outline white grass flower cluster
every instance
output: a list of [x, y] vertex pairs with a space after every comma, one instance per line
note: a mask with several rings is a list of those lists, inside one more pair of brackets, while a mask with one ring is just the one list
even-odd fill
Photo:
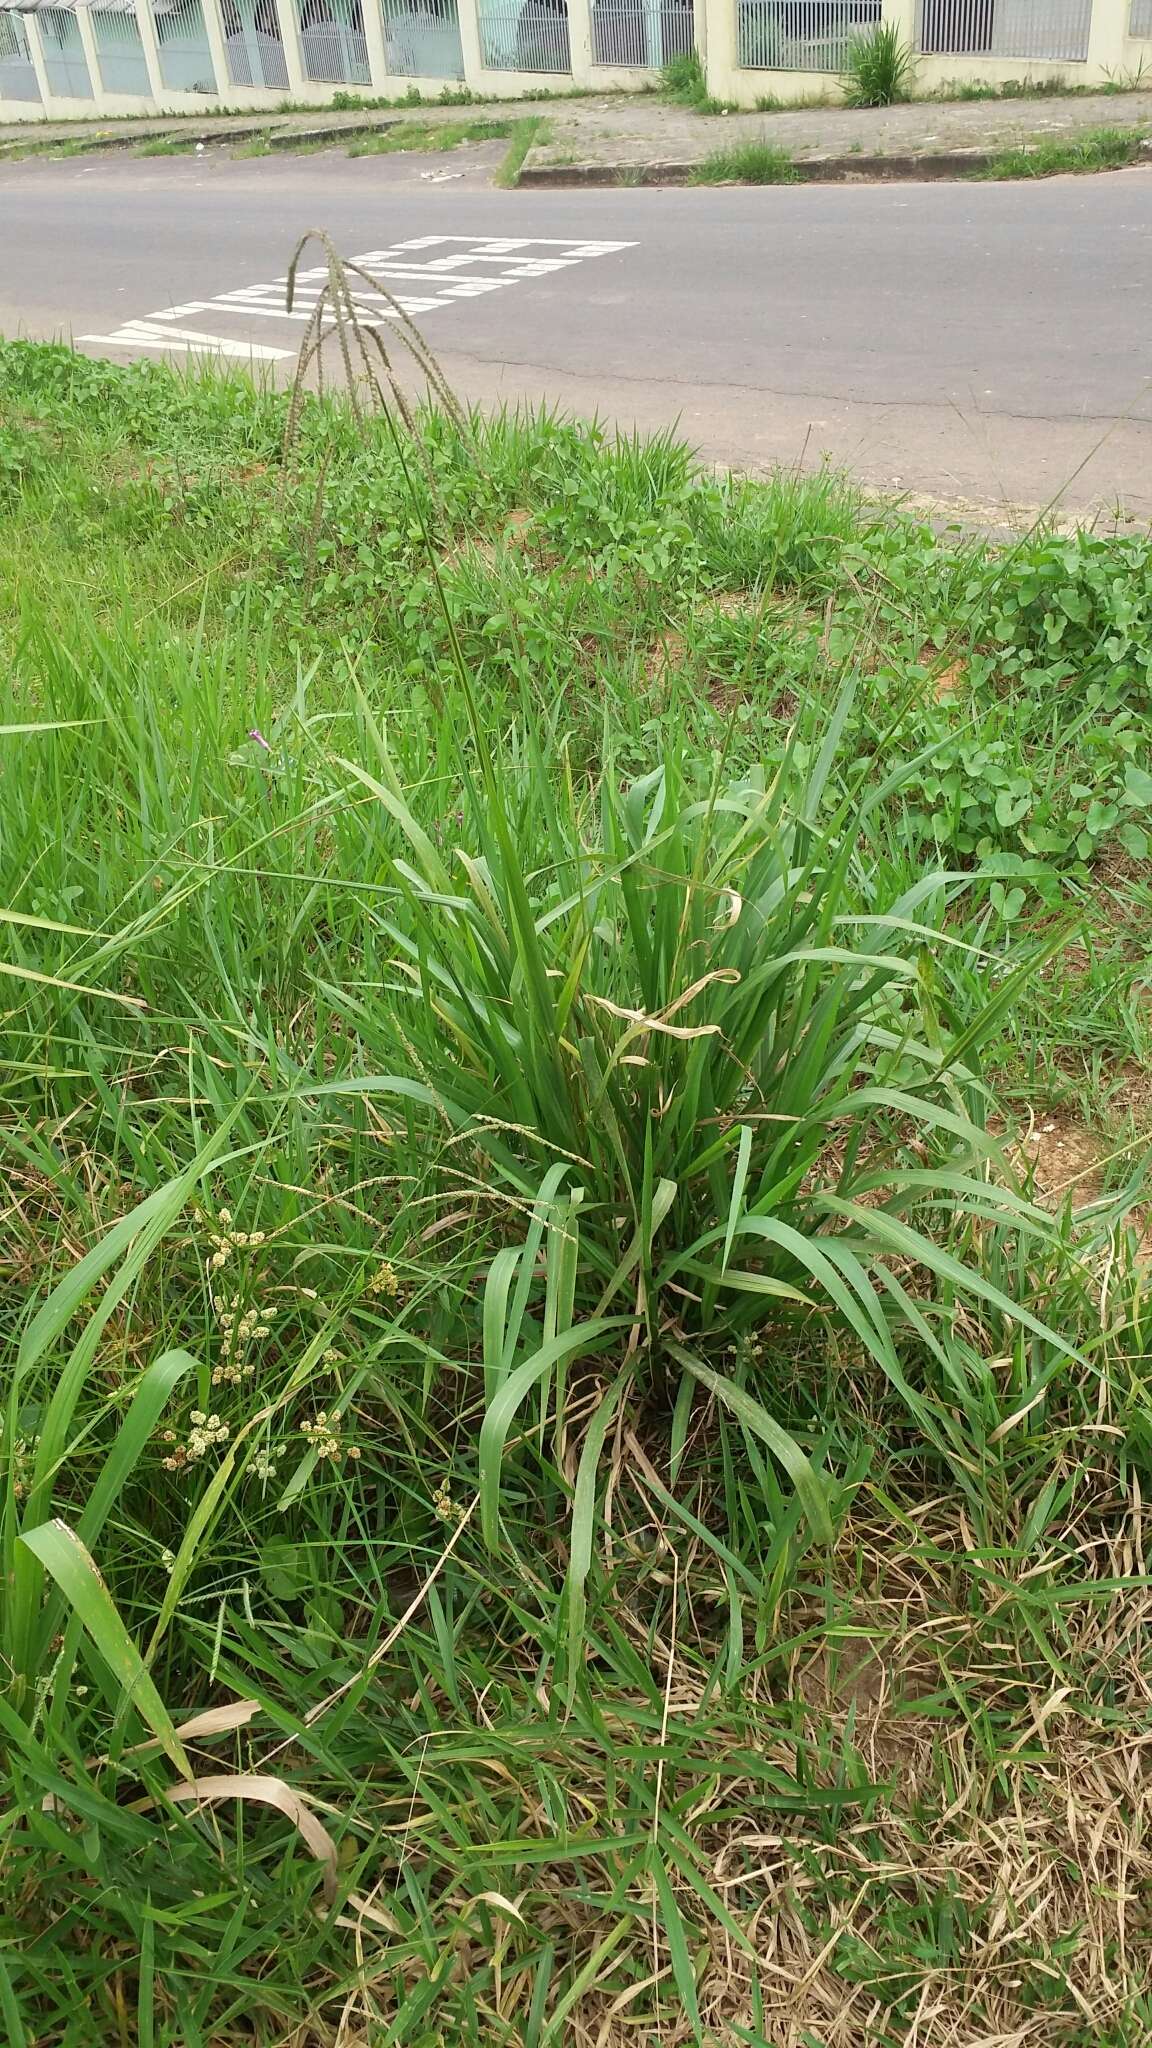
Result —
[[172, 1430], [165, 1431], [164, 1440], [175, 1447], [163, 1458], [163, 1465], [166, 1470], [177, 1471], [204, 1458], [212, 1449], [227, 1441], [230, 1435], [229, 1425], [217, 1414], [207, 1414], [199, 1409], [190, 1412], [187, 1439], [181, 1444]]

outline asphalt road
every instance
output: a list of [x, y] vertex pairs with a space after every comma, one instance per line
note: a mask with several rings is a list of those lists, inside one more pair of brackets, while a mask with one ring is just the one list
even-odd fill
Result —
[[[323, 225], [346, 254], [384, 253], [455, 388], [484, 402], [542, 398], [642, 429], [675, 423], [706, 457], [748, 470], [830, 456], [872, 485], [903, 490], [934, 505], [968, 505], [987, 518], [1061, 497], [1070, 511], [1122, 508], [1130, 517], [1152, 518], [1152, 170], [1020, 184], [500, 193], [485, 186], [492, 155], [482, 150], [451, 157], [94, 159], [0, 165], [0, 332], [87, 337], [81, 345], [117, 357], [199, 346], [170, 336], [207, 335], [242, 353], [253, 342], [285, 369], [301, 330], [282, 316], [279, 280], [300, 230]], [[455, 174], [444, 184], [426, 178], [437, 165]]]

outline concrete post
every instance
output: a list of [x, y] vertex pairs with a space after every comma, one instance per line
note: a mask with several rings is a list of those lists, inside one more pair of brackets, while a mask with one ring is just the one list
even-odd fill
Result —
[[372, 84], [380, 91], [388, 87], [391, 82], [387, 67], [387, 55], [379, 0], [362, 0], [362, 15]]
[[30, 60], [36, 79], [42, 105], [46, 114], [50, 111], [51, 96], [38, 24], [33, 14], [21, 14], [21, 18], [26, 36]]
[[892, 25], [897, 29], [901, 45], [915, 52], [917, 47], [917, 0], [884, 0], [883, 19], [885, 25]]
[[585, 87], [596, 85], [592, 64], [591, 0], [567, 0], [572, 83]]
[[304, 76], [300, 39], [299, 18], [295, 0], [276, 0], [281, 37], [288, 79], [287, 96], [293, 101], [299, 102], [316, 97], [316, 90]]
[[85, 5], [77, 5], [75, 12], [75, 17], [80, 40], [89, 76], [94, 102], [98, 103], [103, 94], [103, 86], [99, 66], [99, 60], [92, 28], [89, 8]]
[[707, 31], [704, 49], [701, 53], [705, 68], [707, 91], [715, 98], [726, 99], [732, 96], [733, 76], [737, 68], [737, 0], [705, 0]]
[[135, 10], [149, 84], [149, 95], [156, 103], [170, 96], [163, 82], [160, 66], [159, 49], [151, 7], [151, 0], [135, 0]]
[[481, 95], [492, 92], [492, 80], [482, 61], [477, 0], [458, 0], [458, 20], [461, 43], [464, 82], [470, 90]]
[[[1099, 0], [1094, 0], [1090, 26], [1087, 60], [1085, 67], [1086, 82], [1100, 83], [1119, 74], [1123, 67], [1128, 6], [1110, 6]], [[1078, 67], [1072, 67], [1074, 76]]]
[[231, 85], [226, 48], [217, 0], [200, 0], [211, 61], [216, 80], [216, 96], [219, 101], [227, 101]]

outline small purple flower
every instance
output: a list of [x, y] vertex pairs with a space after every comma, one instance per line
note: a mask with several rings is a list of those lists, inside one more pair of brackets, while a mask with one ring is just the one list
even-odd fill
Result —
[[272, 748], [258, 728], [251, 728], [248, 733], [248, 737], [256, 742], [266, 751], [271, 752]]

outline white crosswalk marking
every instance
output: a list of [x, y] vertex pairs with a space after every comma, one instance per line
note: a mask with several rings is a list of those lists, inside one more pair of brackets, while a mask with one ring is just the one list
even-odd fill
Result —
[[[425, 235], [370, 251], [349, 260], [373, 281], [352, 275], [348, 281], [358, 316], [373, 327], [403, 315], [412, 317], [526, 283], [547, 280], [586, 261], [634, 248], [633, 242], [568, 238]], [[292, 311], [286, 305], [287, 276], [233, 288], [207, 299], [189, 300], [124, 323], [112, 333], [81, 335], [80, 340], [130, 350], [153, 348], [265, 360], [283, 359], [295, 353], [296, 336], [286, 332], [284, 348], [213, 330], [217, 322], [282, 321], [290, 331], [311, 318], [330, 272], [325, 264], [296, 272]], [[212, 329], [188, 328], [176, 323], [209, 317]]]

